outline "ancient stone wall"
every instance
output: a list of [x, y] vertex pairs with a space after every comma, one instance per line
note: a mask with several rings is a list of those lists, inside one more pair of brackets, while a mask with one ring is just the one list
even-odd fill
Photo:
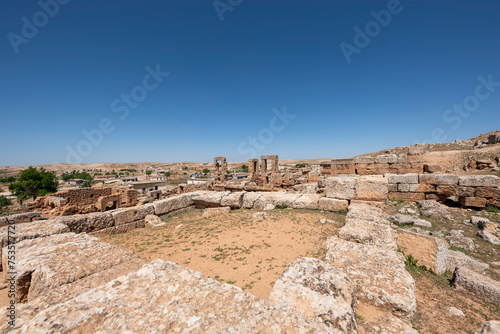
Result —
[[386, 175], [388, 181], [389, 193], [389, 199], [406, 201], [431, 200], [436, 200], [444, 203], [449, 197], [456, 196], [461, 206], [463, 207], [484, 208], [489, 205], [500, 207], [500, 178], [492, 175], [472, 176], [460, 176], [449, 174], [413, 174], [396, 175], [390, 174]]

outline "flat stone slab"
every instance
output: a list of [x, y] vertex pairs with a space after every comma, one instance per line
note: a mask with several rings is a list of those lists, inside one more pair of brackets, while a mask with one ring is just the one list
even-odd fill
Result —
[[488, 264], [481, 261], [468, 256], [462, 252], [456, 251], [448, 250], [448, 254], [446, 262], [446, 269], [454, 272], [457, 267], [464, 267], [470, 270], [483, 274], [489, 268]]
[[348, 221], [339, 231], [339, 238], [345, 240], [373, 246], [383, 247], [388, 249], [397, 250], [397, 245], [393, 233], [393, 229], [389, 226], [367, 221]]
[[[23, 240], [29, 239], [33, 239], [57, 234], [65, 233], [70, 231], [67, 225], [58, 222], [54, 220], [45, 220], [41, 221], [35, 221], [30, 223], [16, 224], [14, 229], [11, 228], [10, 241], [11, 242], [17, 243]], [[2, 254], [3, 248], [7, 246], [9, 241], [8, 238], [9, 234], [8, 233], [9, 226], [5, 226], [0, 228], [0, 257]], [[4, 267], [0, 261], [0, 271]]]
[[357, 326], [355, 308], [355, 301], [352, 283], [344, 272], [340, 269], [334, 268], [331, 264], [312, 258], [300, 258], [288, 265], [273, 287], [269, 298], [269, 302], [279, 307], [297, 311], [330, 327], [340, 329], [339, 333], [351, 333], [356, 332]]
[[[64, 303], [57, 304], [45, 309], [30, 312], [21, 312], [16, 322], [19, 326], [12, 332], [33, 333], [219, 333], [337, 333], [339, 332], [296, 312], [280, 309], [236, 287], [218, 282], [190, 269], [181, 267], [172, 262], [156, 260], [151, 263], [144, 265], [141, 269], [115, 279], [106, 284], [94, 288]], [[6, 330], [6, 322], [2, 322], [0, 330]]]
[[457, 267], [452, 278], [452, 287], [465, 290], [479, 297], [484, 300], [496, 305], [500, 305], [500, 282], [494, 280], [490, 278], [463, 267]]
[[403, 254], [392, 250], [380, 247], [360, 244], [343, 240], [336, 237], [328, 238], [326, 260], [335, 267], [343, 269], [357, 287], [355, 294], [357, 298], [361, 299], [376, 306], [384, 307], [395, 314], [400, 316], [411, 317], [415, 311], [416, 307], [416, 301], [414, 292], [415, 288], [415, 283], [410, 274], [406, 271]]
[[[16, 299], [20, 302], [27, 302], [42, 296], [49, 296], [61, 285], [72, 283], [101, 271], [139, 258], [136, 254], [129, 250], [108, 243], [102, 242], [97, 238], [84, 234], [65, 233], [42, 238], [25, 240], [16, 244]], [[6, 248], [4, 248], [2, 256], [2, 263], [6, 266], [8, 262]], [[9, 278], [8, 274], [4, 271], [4, 278]]]

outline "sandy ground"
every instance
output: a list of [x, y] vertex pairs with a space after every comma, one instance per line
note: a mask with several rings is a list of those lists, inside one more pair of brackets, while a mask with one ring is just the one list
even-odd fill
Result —
[[318, 223], [320, 218], [328, 218], [343, 223], [346, 216], [327, 212], [285, 209], [268, 211], [268, 219], [256, 220], [246, 217], [258, 211], [252, 210], [237, 210], [221, 216], [202, 218], [202, 210], [195, 210], [170, 219], [167, 225], [153, 229], [137, 229], [121, 235], [99, 235], [101, 240], [111, 242], [133, 250], [148, 260], [159, 258], [172, 261], [200, 272], [204, 275], [239, 287], [263, 299], [268, 299], [272, 286], [287, 265], [300, 257], [309, 257], [324, 258], [326, 252], [325, 245], [328, 237], [338, 234], [339, 225]]

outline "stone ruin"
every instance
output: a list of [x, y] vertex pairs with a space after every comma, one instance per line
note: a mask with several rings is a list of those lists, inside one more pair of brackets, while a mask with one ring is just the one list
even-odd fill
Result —
[[[194, 191], [147, 204], [101, 212], [60, 217], [17, 225], [15, 242], [18, 255], [16, 259], [17, 275], [11, 282], [16, 288], [17, 313], [16, 326], [10, 327], [6, 321], [0, 325], [1, 332], [24, 333], [32, 332], [55, 333], [84, 332], [174, 332], [255, 333], [356, 333], [362, 326], [365, 333], [419, 333], [408, 323], [416, 312], [415, 283], [405, 267], [405, 258], [398, 249], [410, 254], [437, 274], [441, 274], [447, 269], [454, 271], [453, 287], [473, 293], [496, 305], [500, 305], [500, 283], [484, 276], [485, 267], [462, 253], [451, 251], [442, 239], [405, 230], [394, 230], [384, 211], [392, 184], [417, 184], [393, 177], [330, 177], [319, 182], [320, 193], [244, 191]], [[273, 287], [269, 300], [262, 300], [231, 285], [220, 283], [199, 273], [171, 262], [159, 260], [147, 261], [129, 250], [100, 241], [87, 233], [119, 233], [145, 226], [146, 217], [153, 215], [164, 217], [194, 208], [261, 209], [285, 204], [290, 208], [333, 211], [349, 208], [344, 227], [327, 241], [325, 261], [309, 258], [300, 258], [288, 265]], [[0, 229], [0, 240], [3, 274], [8, 280], [8, 246], [7, 226]], [[371, 308], [375, 314], [371, 321], [358, 322], [357, 309], [361, 304]], [[8, 310], [4, 308], [1, 316], [7, 318]], [[498, 195], [500, 185], [495, 185]]]
[[63, 216], [75, 214], [95, 212], [102, 212], [109, 210], [137, 205], [137, 190], [121, 187], [117, 188], [91, 188], [71, 189], [66, 191], [60, 192], [37, 198], [29, 207], [29, 210], [40, 210], [47, 216]]

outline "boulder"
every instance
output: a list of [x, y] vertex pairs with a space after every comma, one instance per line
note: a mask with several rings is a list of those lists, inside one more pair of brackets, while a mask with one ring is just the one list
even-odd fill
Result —
[[443, 205], [439, 203], [434, 200], [422, 200], [417, 202], [420, 206], [420, 211], [422, 216], [426, 217], [441, 218], [445, 218], [449, 219], [450, 215], [448, 211]]
[[490, 278], [463, 267], [457, 267], [453, 275], [452, 282], [452, 287], [465, 290], [477, 296], [483, 300], [496, 305], [500, 305], [500, 282], [494, 280]]
[[447, 316], [452, 317], [465, 317], [465, 314], [460, 310], [454, 307], [445, 307], [440, 310], [440, 312]]
[[324, 224], [339, 224], [338, 222], [324, 218], [320, 218], [319, 223]]
[[471, 208], [485, 208], [488, 201], [484, 198], [478, 197], [459, 197], [459, 202], [462, 207]]
[[330, 237], [327, 242], [327, 251], [326, 260], [336, 268], [342, 268], [356, 286], [355, 294], [356, 298], [377, 306], [385, 308], [397, 315], [410, 318], [414, 314], [416, 307], [416, 301], [414, 292], [415, 288], [415, 283], [412, 277], [406, 270], [404, 256], [396, 251], [380, 247], [360, 244], [343, 240], [336, 237]]
[[353, 284], [342, 270], [338, 269], [327, 263], [313, 258], [300, 258], [288, 265], [276, 282], [269, 297], [269, 302], [283, 309], [287, 309], [299, 312], [309, 318], [313, 318], [329, 327], [340, 329], [342, 333], [354, 333], [357, 329]]
[[447, 234], [446, 239], [448, 239], [451, 246], [464, 249], [471, 252], [475, 250], [476, 247], [472, 238], [466, 237], [462, 235], [463, 231], [461, 230], [450, 230], [448, 236]]
[[424, 172], [429, 173], [435, 173], [442, 172], [442, 169], [440, 165], [434, 164], [424, 164], [423, 169], [424, 167]]
[[299, 184], [294, 186], [294, 190], [304, 194], [316, 194], [319, 190], [317, 182], [312, 184]]
[[500, 245], [500, 239], [496, 236], [491, 233], [484, 231], [481, 231], [477, 232], [477, 235], [484, 239], [486, 241], [492, 244], [496, 245]]
[[404, 321], [389, 314], [378, 314], [375, 319], [371, 320], [368, 322], [362, 322], [358, 325], [360, 329], [364, 329], [363, 333], [378, 334], [420, 334], [416, 330], [411, 327], [411, 325]]

